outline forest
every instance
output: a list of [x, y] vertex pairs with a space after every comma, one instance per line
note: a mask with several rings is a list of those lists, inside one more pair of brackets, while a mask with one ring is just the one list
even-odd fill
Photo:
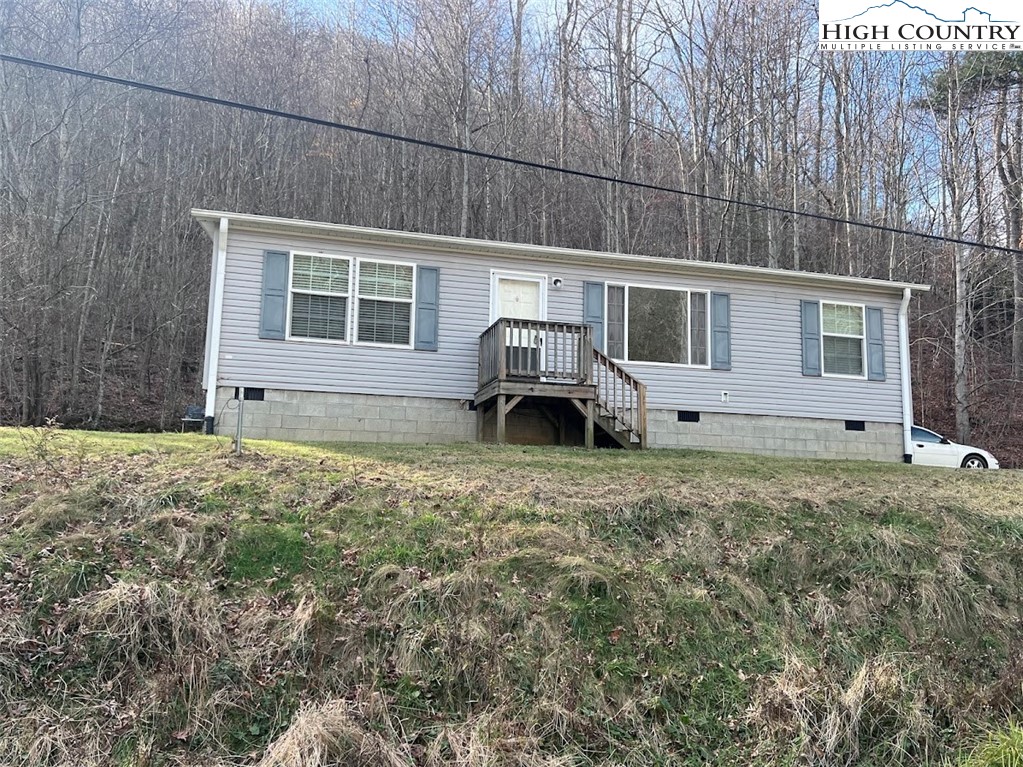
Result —
[[818, 49], [816, 7], [796, 0], [377, 0], [296, 5], [275, 0], [5, 0], [0, 3], [0, 53], [81, 69], [468, 149], [685, 191], [681, 194], [581, 178], [193, 101], [11, 63], [0, 63], [0, 422], [135, 430], [174, 429], [186, 403], [198, 402], [211, 248], [188, 210], [201, 207], [405, 230], [913, 281], [934, 286], [911, 307], [916, 421], [993, 450], [1010, 465], [1023, 459], [1022, 415], [1016, 406], [1023, 364], [1023, 53], [823, 52]]

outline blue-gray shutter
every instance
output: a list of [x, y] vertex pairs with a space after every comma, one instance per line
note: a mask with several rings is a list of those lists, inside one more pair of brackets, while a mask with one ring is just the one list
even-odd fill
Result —
[[802, 356], [803, 376], [821, 376], [821, 334], [819, 301], [801, 301], [802, 329]]
[[277, 251], [265, 251], [264, 255], [259, 337], [266, 339], [285, 339], [289, 253]]
[[433, 351], [438, 351], [439, 293], [439, 268], [418, 266], [417, 271], [415, 342], [414, 348], [418, 350]]
[[730, 294], [714, 292], [711, 296], [711, 368], [719, 370], [731, 370], [731, 363]]
[[605, 347], [604, 342], [604, 315], [605, 311], [604, 300], [604, 282], [585, 282], [584, 287], [583, 323], [593, 326], [593, 342], [594, 348], [603, 351]]
[[867, 366], [869, 380], [885, 381], [884, 334], [883, 309], [874, 307], [866, 307]]

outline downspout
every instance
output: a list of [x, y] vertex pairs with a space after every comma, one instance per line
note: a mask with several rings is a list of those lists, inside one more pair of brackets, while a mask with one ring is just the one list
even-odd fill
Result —
[[216, 398], [223, 308], [224, 286], [225, 281], [228, 229], [228, 217], [220, 218], [219, 227], [214, 239], [213, 264], [211, 268], [213, 276], [211, 295], [212, 304], [209, 314], [209, 326], [207, 330], [208, 343], [205, 387], [206, 391], [205, 416], [205, 433], [213, 434], [215, 423]]
[[904, 454], [903, 459], [905, 463], [912, 463], [913, 454], [912, 447], [912, 435], [913, 415], [911, 381], [911, 366], [909, 340], [908, 311], [911, 297], [911, 288], [904, 288], [898, 316], [899, 326], [899, 339], [903, 434]]
[[209, 235], [212, 246], [208, 292], [207, 319], [204, 337], [204, 359], [201, 382], [202, 388], [205, 392], [208, 388], [210, 366], [211, 341], [213, 329], [213, 315], [215, 299], [215, 289], [217, 269], [218, 230], [204, 222], [202, 222], [204, 231]]

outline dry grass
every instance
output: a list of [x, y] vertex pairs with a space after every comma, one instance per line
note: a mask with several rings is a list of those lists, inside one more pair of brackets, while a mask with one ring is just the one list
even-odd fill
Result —
[[143, 513], [135, 528], [140, 535], [157, 538], [166, 545], [176, 561], [181, 562], [188, 559], [194, 560], [201, 557], [220, 559], [223, 554], [224, 533], [223, 526], [190, 510], [172, 508], [159, 510], [149, 513]]
[[284, 640], [292, 646], [299, 647], [307, 643], [315, 629], [317, 623], [325, 617], [329, 611], [330, 605], [323, 597], [314, 591], [310, 590], [302, 594], [290, 617], [284, 635]]
[[29, 626], [22, 615], [7, 613], [2, 613], [0, 617], [0, 697], [4, 698], [9, 694], [21, 667], [20, 657], [27, 645], [32, 644], [33, 636]]
[[334, 700], [318, 704], [307, 704], [300, 709], [284, 733], [272, 743], [259, 763], [259, 767], [332, 767], [336, 765], [350, 765], [354, 767], [409, 767], [413, 760], [409, 751], [393, 744], [401, 741], [396, 730], [385, 731], [387, 736], [371, 729], [366, 722], [364, 708], [347, 701]]
[[30, 534], [48, 532], [66, 527], [73, 519], [73, 512], [62, 499], [52, 496], [41, 496], [33, 501], [24, 509], [14, 514], [12, 527], [21, 529]]
[[851, 677], [842, 678], [811, 665], [794, 654], [788, 654], [782, 671], [765, 679], [748, 713], [750, 721], [765, 732], [784, 733], [783, 741], [797, 744], [799, 758], [809, 764], [830, 765], [850, 765], [859, 763], [862, 745], [871, 741], [874, 730], [881, 730], [902, 750], [908, 744], [924, 743], [933, 736], [935, 724], [918, 691], [911, 686], [912, 669], [906, 667], [906, 659], [898, 656], [879, 656], [864, 661]]
[[542, 737], [526, 732], [502, 711], [491, 711], [458, 724], [445, 726], [427, 749], [423, 761], [425, 767], [572, 767], [576, 762], [568, 757], [547, 755], [542, 752]]
[[50, 444], [46, 463], [25, 454], [2, 459], [16, 479], [0, 502], [0, 705], [0, 763], [35, 765], [400, 765], [492, 767], [901, 764], [934, 767], [956, 759], [966, 738], [1022, 706], [1023, 536], [1015, 475], [958, 474], [880, 467], [652, 452], [640, 455], [535, 449], [258, 446], [239, 460], [198, 439], [135, 440], [86, 436], [66, 460]]
[[133, 583], [118, 581], [106, 589], [92, 593], [81, 601], [76, 612], [81, 632], [99, 639], [120, 662], [141, 666], [148, 666], [164, 658], [178, 659], [187, 658], [209, 662], [222, 643], [221, 629], [222, 623], [216, 604], [207, 594], [191, 593], [160, 581]]

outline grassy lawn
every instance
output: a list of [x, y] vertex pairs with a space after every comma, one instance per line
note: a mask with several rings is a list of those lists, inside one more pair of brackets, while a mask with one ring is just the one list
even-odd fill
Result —
[[227, 442], [197, 435], [139, 435], [0, 429], [0, 698], [11, 726], [0, 729], [0, 763], [159, 765], [512, 765], [953, 764], [1023, 710], [1023, 496], [1017, 472], [966, 472], [860, 462], [804, 461], [690, 451], [627, 452], [502, 446], [298, 445], [250, 440], [242, 457], [232, 456]]

